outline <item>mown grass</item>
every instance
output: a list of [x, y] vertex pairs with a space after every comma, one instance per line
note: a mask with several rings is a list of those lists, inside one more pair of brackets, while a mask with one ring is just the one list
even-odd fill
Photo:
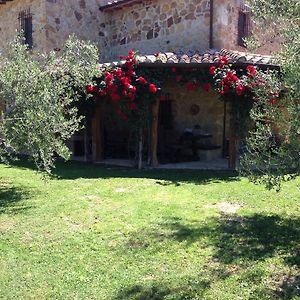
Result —
[[44, 181], [26, 162], [9, 167], [0, 164], [0, 299], [110, 299], [114, 300], [139, 299], [143, 300], [152, 299], [300, 299], [300, 179], [286, 184], [281, 192], [269, 191], [229, 172], [169, 171], [139, 171], [82, 164], [78, 163], [58, 164], [54, 178]]

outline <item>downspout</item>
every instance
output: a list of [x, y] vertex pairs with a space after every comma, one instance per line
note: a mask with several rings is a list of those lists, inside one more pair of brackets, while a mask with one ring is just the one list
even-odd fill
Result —
[[213, 25], [214, 13], [214, 1], [212, 0], [210, 0], [210, 24], [209, 41], [209, 48], [212, 49], [214, 48], [213, 37], [214, 29], [213, 27], [214, 23]]

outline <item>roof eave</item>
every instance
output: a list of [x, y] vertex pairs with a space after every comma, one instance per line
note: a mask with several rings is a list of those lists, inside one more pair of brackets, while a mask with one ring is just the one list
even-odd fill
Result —
[[104, 5], [99, 7], [99, 10], [102, 11], [111, 11], [117, 9], [121, 9], [128, 6], [132, 4], [138, 3], [142, 3], [142, 0], [120, 0], [122, 1], [113, 2], [110, 4]]
[[[163, 63], [155, 62], [157, 63], [146, 62], [142, 62], [138, 64], [139, 67], [156, 68], [165, 68], [175, 67], [182, 68], [189, 68], [198, 69], [207, 68], [213, 66], [218, 66], [221, 64], [219, 63], [168, 63]], [[237, 63], [232, 63], [230, 64], [234, 67], [245, 67], [249, 65], [254, 65], [262, 69], [266, 69], [270, 68], [280, 70], [280, 65], [276, 64], [265, 64], [259, 63], [257, 64], [249, 62], [235, 62]]]

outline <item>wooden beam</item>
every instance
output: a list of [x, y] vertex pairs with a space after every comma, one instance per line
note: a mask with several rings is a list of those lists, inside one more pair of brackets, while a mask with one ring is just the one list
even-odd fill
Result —
[[228, 165], [229, 169], [236, 170], [237, 166], [238, 158], [238, 152], [240, 141], [240, 137], [238, 136], [231, 136], [229, 139], [229, 156]]
[[96, 107], [92, 121], [92, 158], [95, 163], [104, 159], [104, 146], [103, 125], [103, 114], [104, 104], [103, 102]]
[[132, 5], [133, 4], [141, 3], [144, 1], [140, 0], [117, 0], [119, 1], [114, 1], [106, 5], [100, 6], [99, 10], [102, 11], [107, 11], [107, 12], [111, 11], [128, 7]]
[[150, 165], [153, 167], [157, 167], [159, 163], [158, 160], [157, 156], [158, 136], [158, 132], [159, 112], [160, 102], [159, 98], [156, 98], [152, 105], [151, 110], [152, 114], [151, 125], [151, 129], [150, 148], [151, 149], [150, 156]]

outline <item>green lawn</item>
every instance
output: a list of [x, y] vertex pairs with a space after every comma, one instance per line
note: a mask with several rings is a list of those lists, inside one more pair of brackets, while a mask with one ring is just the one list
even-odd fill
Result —
[[59, 164], [55, 172], [57, 178], [46, 181], [27, 165], [20, 163], [11, 167], [0, 165], [0, 299], [110, 299], [114, 300], [139, 299], [222, 299], [300, 299], [300, 179], [286, 184], [281, 192], [269, 191], [237, 177], [234, 173], [187, 171], [142, 171], [111, 168], [75, 163]]

